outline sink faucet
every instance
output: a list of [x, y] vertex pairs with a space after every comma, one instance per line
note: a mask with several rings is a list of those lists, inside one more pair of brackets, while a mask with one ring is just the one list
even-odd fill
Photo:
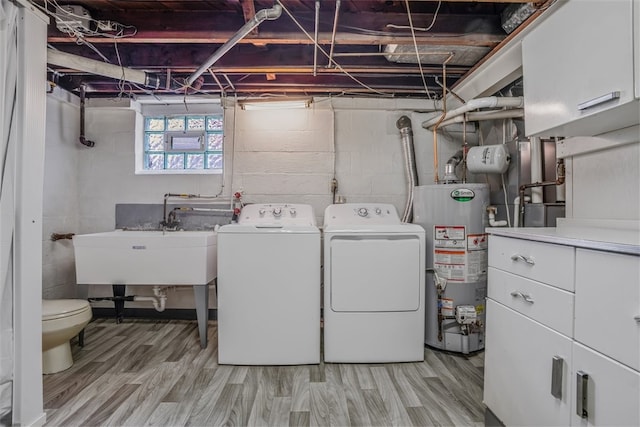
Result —
[[166, 220], [161, 221], [162, 229], [164, 231], [175, 231], [180, 223], [180, 222], [177, 218], [176, 212], [177, 208], [174, 208], [174, 209], [170, 211], [166, 218]]

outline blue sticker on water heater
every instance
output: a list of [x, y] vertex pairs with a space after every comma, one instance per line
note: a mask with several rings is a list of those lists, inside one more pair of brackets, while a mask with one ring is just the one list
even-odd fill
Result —
[[475, 194], [473, 190], [465, 188], [460, 188], [453, 190], [450, 194], [451, 198], [459, 202], [466, 202], [472, 200], [475, 196]]

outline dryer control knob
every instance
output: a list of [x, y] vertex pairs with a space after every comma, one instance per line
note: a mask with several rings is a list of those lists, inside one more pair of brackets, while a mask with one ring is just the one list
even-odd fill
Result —
[[367, 208], [359, 208], [357, 212], [358, 215], [362, 217], [364, 217], [368, 216], [368, 212]]
[[296, 215], [296, 210], [293, 208], [291, 208], [290, 211], [290, 215], [293, 217], [297, 216]]
[[381, 215], [382, 214], [382, 210], [380, 208], [376, 208], [375, 211], [375, 212], [377, 215]]
[[265, 212], [265, 209], [260, 209], [259, 212], [259, 214], [261, 217], [264, 216]]
[[273, 209], [273, 216], [276, 217], [280, 217], [282, 214], [282, 209], [279, 207]]

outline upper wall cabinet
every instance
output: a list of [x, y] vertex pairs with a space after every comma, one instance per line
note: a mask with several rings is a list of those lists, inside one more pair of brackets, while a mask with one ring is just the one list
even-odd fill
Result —
[[528, 136], [591, 136], [637, 124], [640, 120], [640, 0], [617, 0], [601, 1], [579, 0], [561, 0], [562, 4], [523, 40], [522, 44], [525, 111], [525, 129]]

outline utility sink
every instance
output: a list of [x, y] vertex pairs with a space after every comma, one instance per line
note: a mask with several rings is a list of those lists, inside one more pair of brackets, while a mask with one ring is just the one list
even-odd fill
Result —
[[75, 254], [77, 284], [166, 285], [206, 285], [216, 277], [217, 269], [216, 233], [212, 231], [130, 231], [117, 230], [106, 232], [73, 236]]
[[206, 348], [209, 290], [208, 284], [217, 277], [217, 233], [213, 231], [129, 231], [117, 230], [115, 231], [73, 236], [76, 266], [76, 280], [78, 284], [101, 285], [113, 285], [116, 318], [120, 321], [124, 308], [124, 300], [115, 298], [119, 296], [124, 297], [125, 285], [151, 285], [156, 286], [193, 285], [195, 304], [201, 348]]

